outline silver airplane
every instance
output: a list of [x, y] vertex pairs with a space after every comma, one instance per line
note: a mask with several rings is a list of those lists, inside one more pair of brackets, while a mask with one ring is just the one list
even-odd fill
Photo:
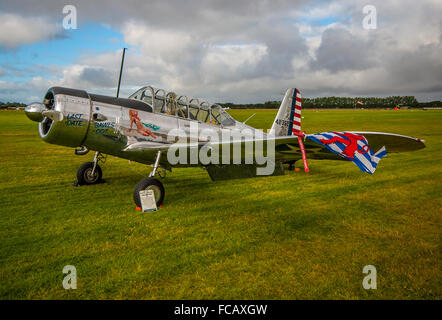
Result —
[[[256, 169], [263, 166], [252, 157], [252, 162], [245, 161], [249, 153], [255, 153], [246, 147], [247, 142], [263, 142], [263, 152], [274, 151], [273, 165], [274, 169], [271, 175], [284, 175], [284, 163], [289, 163], [289, 170], [293, 170], [295, 161], [303, 160], [305, 170], [308, 171], [307, 154], [309, 159], [350, 160], [342, 154], [333, 153], [322, 144], [306, 138], [311, 136], [301, 131], [301, 95], [299, 90], [292, 88], [287, 90], [270, 131], [266, 133], [233, 119], [221, 106], [148, 86], [138, 90], [127, 98], [118, 98], [94, 94], [81, 90], [59, 87], [51, 87], [45, 95], [42, 103], [32, 103], [25, 108], [26, 115], [32, 120], [38, 122], [39, 135], [45, 142], [75, 148], [75, 155], [84, 155], [91, 150], [95, 151], [93, 161], [82, 163], [77, 172], [78, 185], [90, 185], [102, 182], [102, 170], [99, 164], [104, 164], [107, 154], [145, 164], [152, 165], [153, 169], [147, 178], [141, 180], [135, 187], [133, 194], [135, 204], [141, 208], [140, 190], [153, 190], [158, 207], [163, 202], [165, 193], [163, 184], [156, 177], [175, 167], [201, 166], [205, 168], [212, 180], [219, 180], [237, 178], [258, 177]], [[425, 147], [423, 140], [396, 134], [377, 132], [352, 132], [348, 134], [368, 140], [371, 148], [378, 149], [385, 146], [389, 153], [417, 150]], [[200, 133], [208, 130], [230, 137], [235, 136], [233, 132], [248, 130], [252, 133], [252, 138], [230, 138], [226, 140], [211, 140]], [[174, 146], [185, 153], [187, 161], [171, 164], [165, 155]], [[219, 148], [214, 157], [220, 161], [208, 163], [198, 157], [192, 161], [192, 155], [205, 149], [208, 153], [213, 152], [215, 146]], [[226, 161], [221, 157], [225, 153], [232, 160], [234, 152], [240, 149], [238, 161]], [[178, 133], [171, 138], [170, 132], [174, 129]], [[359, 141], [349, 143], [349, 148]], [[271, 141], [272, 151], [268, 146]]]

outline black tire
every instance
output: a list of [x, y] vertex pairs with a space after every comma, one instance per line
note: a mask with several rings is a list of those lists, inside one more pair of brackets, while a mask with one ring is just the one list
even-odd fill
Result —
[[148, 178], [146, 178], [139, 181], [137, 185], [135, 187], [133, 194], [133, 198], [135, 203], [137, 207], [141, 207], [141, 202], [139, 194], [140, 191], [150, 189], [154, 190], [155, 197], [157, 206], [158, 207], [163, 203], [165, 192], [163, 185], [160, 181], [152, 177]]
[[77, 172], [77, 180], [79, 185], [89, 185], [96, 184], [100, 182], [101, 182], [102, 176], [102, 171], [99, 165], [97, 164], [95, 169], [94, 176], [93, 177], [89, 176], [93, 169], [94, 163], [92, 162], [84, 162], [79, 168]]

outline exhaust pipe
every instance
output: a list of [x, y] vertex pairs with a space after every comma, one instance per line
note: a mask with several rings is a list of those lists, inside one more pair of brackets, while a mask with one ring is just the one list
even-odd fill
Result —
[[78, 155], [84, 155], [88, 153], [89, 151], [89, 149], [87, 147], [83, 146], [81, 146], [80, 149], [75, 149], [75, 154]]

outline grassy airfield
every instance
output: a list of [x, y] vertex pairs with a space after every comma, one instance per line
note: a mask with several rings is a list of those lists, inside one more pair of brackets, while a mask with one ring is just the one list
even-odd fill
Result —
[[[84, 161], [91, 161], [93, 154], [75, 156], [72, 149], [46, 144], [38, 137], [37, 124], [28, 120], [22, 111], [0, 111], [0, 297], [4, 299], [299, 299], [442, 299], [441, 271], [442, 161], [442, 111], [351, 111], [303, 111], [303, 128], [309, 133], [334, 130], [354, 130], [383, 131], [420, 137], [426, 140], [427, 148], [416, 152], [389, 155], [381, 161], [374, 175], [363, 173], [351, 162], [335, 161], [309, 161], [311, 173], [289, 172], [284, 176], [214, 182], [203, 169], [177, 169], [164, 180], [166, 195], [164, 207], [156, 213], [143, 213], [134, 210], [132, 195], [135, 184], [149, 173], [151, 168], [111, 156], [103, 167], [105, 184], [77, 188], [72, 186], [77, 169]], [[270, 128], [277, 110], [232, 110], [231, 114], [240, 121], [257, 112], [248, 124], [258, 128]], [[374, 265], [377, 269], [377, 290], [366, 291], [362, 286], [364, 265]], [[64, 265], [74, 265], [77, 269], [77, 290], [63, 290]]]

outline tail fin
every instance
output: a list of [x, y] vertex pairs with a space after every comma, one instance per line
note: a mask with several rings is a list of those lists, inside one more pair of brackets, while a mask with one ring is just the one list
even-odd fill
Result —
[[270, 134], [277, 136], [289, 136], [295, 133], [301, 132], [301, 104], [302, 100], [300, 91], [294, 88], [289, 88], [284, 97], [274, 122], [270, 131]]

